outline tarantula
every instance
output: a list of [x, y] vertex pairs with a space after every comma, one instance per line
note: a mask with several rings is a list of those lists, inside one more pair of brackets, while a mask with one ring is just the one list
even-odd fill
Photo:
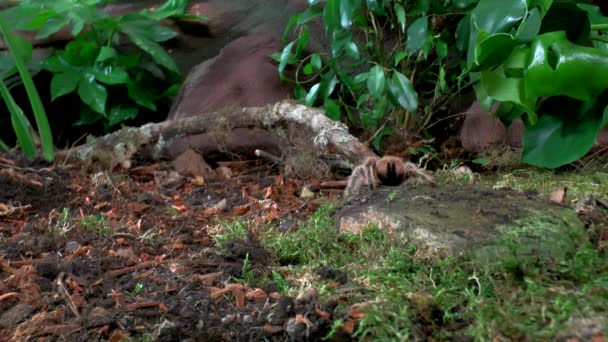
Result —
[[393, 156], [385, 156], [379, 159], [375, 157], [368, 157], [359, 165], [355, 167], [348, 179], [346, 188], [344, 192], [344, 198], [354, 194], [359, 193], [365, 187], [372, 189], [379, 185], [397, 186], [403, 183], [406, 179], [413, 178], [420, 178], [429, 183], [434, 183], [434, 178], [411, 162], [406, 162], [401, 158]]

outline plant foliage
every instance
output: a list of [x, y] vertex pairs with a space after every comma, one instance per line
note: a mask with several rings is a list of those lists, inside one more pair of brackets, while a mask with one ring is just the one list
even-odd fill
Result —
[[[35, 133], [29, 120], [12, 96], [9, 88], [17, 84], [21, 81], [24, 84], [36, 122], [38, 128], [43, 155], [47, 160], [52, 161], [54, 158], [54, 148], [52, 135], [48, 120], [38, 93], [26, 64], [32, 58], [32, 47], [30, 43], [24, 39], [14, 34], [10, 29], [4, 13], [0, 13], [0, 31], [9, 48], [11, 55], [2, 59], [0, 63], [0, 94], [4, 100], [11, 116], [11, 122], [19, 143], [19, 145], [26, 155], [33, 156], [36, 152], [36, 147], [34, 141], [34, 135]], [[16, 78], [17, 71], [20, 78]], [[3, 147], [7, 149], [6, 145], [2, 143]]]
[[[339, 0], [309, 1], [309, 8], [291, 18], [284, 36], [285, 40], [296, 27], [296, 39], [287, 43], [283, 51], [274, 55], [279, 63], [279, 73], [284, 78], [288, 78], [287, 65], [296, 65], [295, 97], [308, 105], [321, 105], [329, 117], [339, 121], [344, 115], [352, 125], [361, 127], [376, 133], [375, 147], [379, 146], [380, 138], [391, 133], [387, 125], [419, 130], [427, 125], [433, 112], [444, 103], [451, 89], [456, 86], [457, 64], [447, 65], [448, 51], [456, 42], [449, 30], [452, 12], [460, 5], [448, 0], [442, 3], [434, 2]], [[322, 21], [329, 44], [328, 51], [307, 54], [306, 50], [309, 46], [309, 23], [318, 18]], [[429, 101], [422, 102], [421, 95], [433, 98]]]
[[[417, 130], [426, 127], [434, 111], [465, 85], [474, 84], [478, 100], [487, 110], [495, 103], [500, 103], [498, 114], [506, 123], [522, 116], [527, 126], [524, 138], [523, 161], [538, 166], [554, 168], [576, 160], [589, 151], [599, 131], [608, 121], [608, 18], [595, 6], [586, 1], [536, 0], [466, 0], [435, 2], [380, 1], [362, 0], [309, 0], [309, 9], [291, 18], [285, 37], [296, 27], [296, 38], [274, 57], [279, 61], [279, 74], [288, 78], [288, 65], [295, 65], [295, 96], [306, 104], [322, 106], [331, 118], [338, 120], [345, 114], [351, 124], [376, 131], [376, 143], [398, 123]], [[317, 18], [322, 21], [329, 44], [328, 51], [308, 54], [310, 23]]]
[[155, 111], [159, 102], [166, 101], [175, 93], [181, 77], [177, 65], [160, 44], [174, 38], [177, 34], [173, 29], [160, 25], [157, 21], [170, 17], [189, 17], [184, 14], [188, 1], [184, 0], [168, 0], [155, 11], [145, 10], [120, 16], [112, 16], [104, 11], [101, 5], [109, 1], [99, 0], [27, 0], [4, 12], [6, 18], [12, 18], [11, 26], [21, 30], [36, 31], [36, 39], [46, 38], [64, 29], [69, 29], [74, 38], [62, 49], [56, 51], [44, 61], [43, 68], [53, 74], [51, 82], [51, 100], [76, 92], [84, 105], [75, 124], [80, 125], [102, 124], [108, 130], [120, 123], [136, 117], [142, 108]]
[[579, 1], [523, 0], [509, 0], [498, 2], [487, 0], [480, 0], [461, 22], [462, 32], [468, 32], [467, 64], [470, 78], [478, 81], [476, 91], [480, 103], [490, 106], [495, 102], [502, 102], [498, 114], [507, 121], [523, 115], [527, 126], [524, 138], [523, 161], [538, 166], [554, 168], [576, 160], [588, 152], [594, 143], [598, 132], [608, 121], [608, 48], [606, 35], [608, 27], [608, 18], [602, 15], [598, 7]]

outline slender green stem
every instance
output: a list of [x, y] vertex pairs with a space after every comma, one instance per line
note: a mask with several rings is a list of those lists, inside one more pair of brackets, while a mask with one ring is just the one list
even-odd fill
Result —
[[591, 25], [591, 30], [608, 30], [608, 24], [594, 24], [596, 25]]

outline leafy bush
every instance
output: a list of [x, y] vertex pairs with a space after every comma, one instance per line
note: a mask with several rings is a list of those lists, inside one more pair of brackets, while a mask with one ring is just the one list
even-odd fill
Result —
[[[274, 55], [279, 64], [279, 73], [284, 79], [288, 78], [286, 70], [287, 65], [296, 65], [295, 97], [308, 105], [321, 105], [329, 117], [339, 120], [345, 115], [351, 124], [376, 132], [374, 145], [377, 149], [382, 137], [392, 133], [392, 125], [418, 131], [427, 125], [433, 113], [449, 99], [449, 95], [457, 86], [458, 64], [447, 64], [448, 51], [456, 44], [450, 29], [450, 23], [456, 24], [452, 11], [464, 8], [466, 1], [420, 2], [405, 1], [319, 0], [310, 2], [307, 10], [292, 17], [285, 31], [284, 39], [297, 27], [297, 38], [286, 45], [282, 52]], [[306, 54], [309, 41], [309, 28], [307, 24], [317, 18], [321, 19], [330, 44], [329, 52]], [[425, 101], [429, 96], [433, 99]], [[423, 105], [419, 111], [419, 104]]]
[[[554, 168], [576, 160], [589, 151], [599, 131], [608, 121], [608, 18], [602, 15], [599, 8], [584, 1], [532, 0], [460, 0], [437, 2], [424, 2], [353, 0], [309, 0], [310, 8], [292, 18], [286, 30], [286, 35], [298, 26], [297, 38], [287, 44], [281, 54], [276, 54], [280, 76], [287, 78], [286, 65], [296, 65], [295, 97], [308, 105], [321, 105], [331, 118], [339, 120], [345, 113], [350, 122], [376, 132], [376, 147], [383, 136], [390, 133], [394, 123], [403, 124], [408, 128], [420, 129], [425, 127], [435, 110], [465, 85], [464, 79], [473, 84], [479, 101], [487, 109], [499, 101], [498, 115], [507, 123], [522, 115], [527, 126], [524, 138], [523, 161], [538, 166]], [[330, 51], [305, 55], [309, 40], [308, 22], [321, 17], [330, 45]], [[448, 52], [461, 50], [464, 55], [453, 54], [448, 59]]]
[[608, 123], [608, 18], [602, 15], [598, 7], [579, 1], [525, 0], [507, 0], [498, 2], [490, 0], [480, 0], [459, 25], [459, 30], [468, 45], [467, 64], [471, 80], [480, 82], [476, 85], [477, 98], [488, 108], [495, 102], [501, 102], [498, 114], [507, 121], [523, 115], [527, 126], [523, 139], [524, 146], [522, 158], [524, 162], [543, 167], [554, 168], [576, 160], [588, 152], [594, 143], [599, 130]]
[[184, 0], [170, 0], [152, 12], [146, 9], [139, 12], [112, 17], [99, 6], [108, 0], [57, 0], [53, 1], [39, 0], [24, 0], [16, 7], [5, 11], [4, 18], [12, 18], [11, 26], [17, 29], [35, 31], [37, 39], [45, 38], [67, 27], [75, 38], [62, 49], [55, 52], [43, 62], [43, 68], [53, 74], [51, 82], [51, 96], [52, 100], [70, 93], [76, 92], [84, 104], [75, 125], [102, 124], [106, 131], [126, 120], [135, 118], [141, 109], [156, 110], [159, 103], [170, 99], [177, 89], [181, 77], [176, 64], [160, 44], [175, 37], [177, 33], [170, 28], [160, 25], [157, 21], [170, 17], [189, 17], [184, 14], [188, 1]]

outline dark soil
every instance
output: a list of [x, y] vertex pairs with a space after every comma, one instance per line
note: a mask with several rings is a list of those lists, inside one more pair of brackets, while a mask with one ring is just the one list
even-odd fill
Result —
[[[261, 174], [238, 173], [230, 180], [207, 180], [204, 185], [197, 185], [188, 178], [172, 178], [169, 171], [156, 164], [120, 173], [89, 175], [77, 167], [52, 166], [36, 160], [20, 160], [13, 165], [0, 167], [0, 299], [0, 341], [38, 340], [43, 341], [114, 341], [145, 336], [159, 341], [211, 341], [314, 340], [327, 335], [334, 320], [335, 303], [322, 303], [314, 292], [297, 299], [280, 295], [270, 273], [272, 262], [271, 254], [256, 242], [257, 227], [287, 217], [299, 219], [308, 216], [317, 209], [319, 202], [301, 200], [297, 194], [302, 185], [297, 181], [270, 174], [267, 167], [259, 168]], [[247, 240], [236, 239], [226, 242], [222, 248], [217, 247], [207, 230], [221, 220], [230, 220], [241, 218], [251, 223]], [[253, 288], [236, 280], [242, 277], [245, 259], [260, 288]], [[345, 274], [325, 267], [318, 272], [329, 279], [347, 282]], [[227, 207], [218, 209], [212, 207], [223, 199]], [[0, 156], [4, 162], [11, 160], [6, 156]]]

